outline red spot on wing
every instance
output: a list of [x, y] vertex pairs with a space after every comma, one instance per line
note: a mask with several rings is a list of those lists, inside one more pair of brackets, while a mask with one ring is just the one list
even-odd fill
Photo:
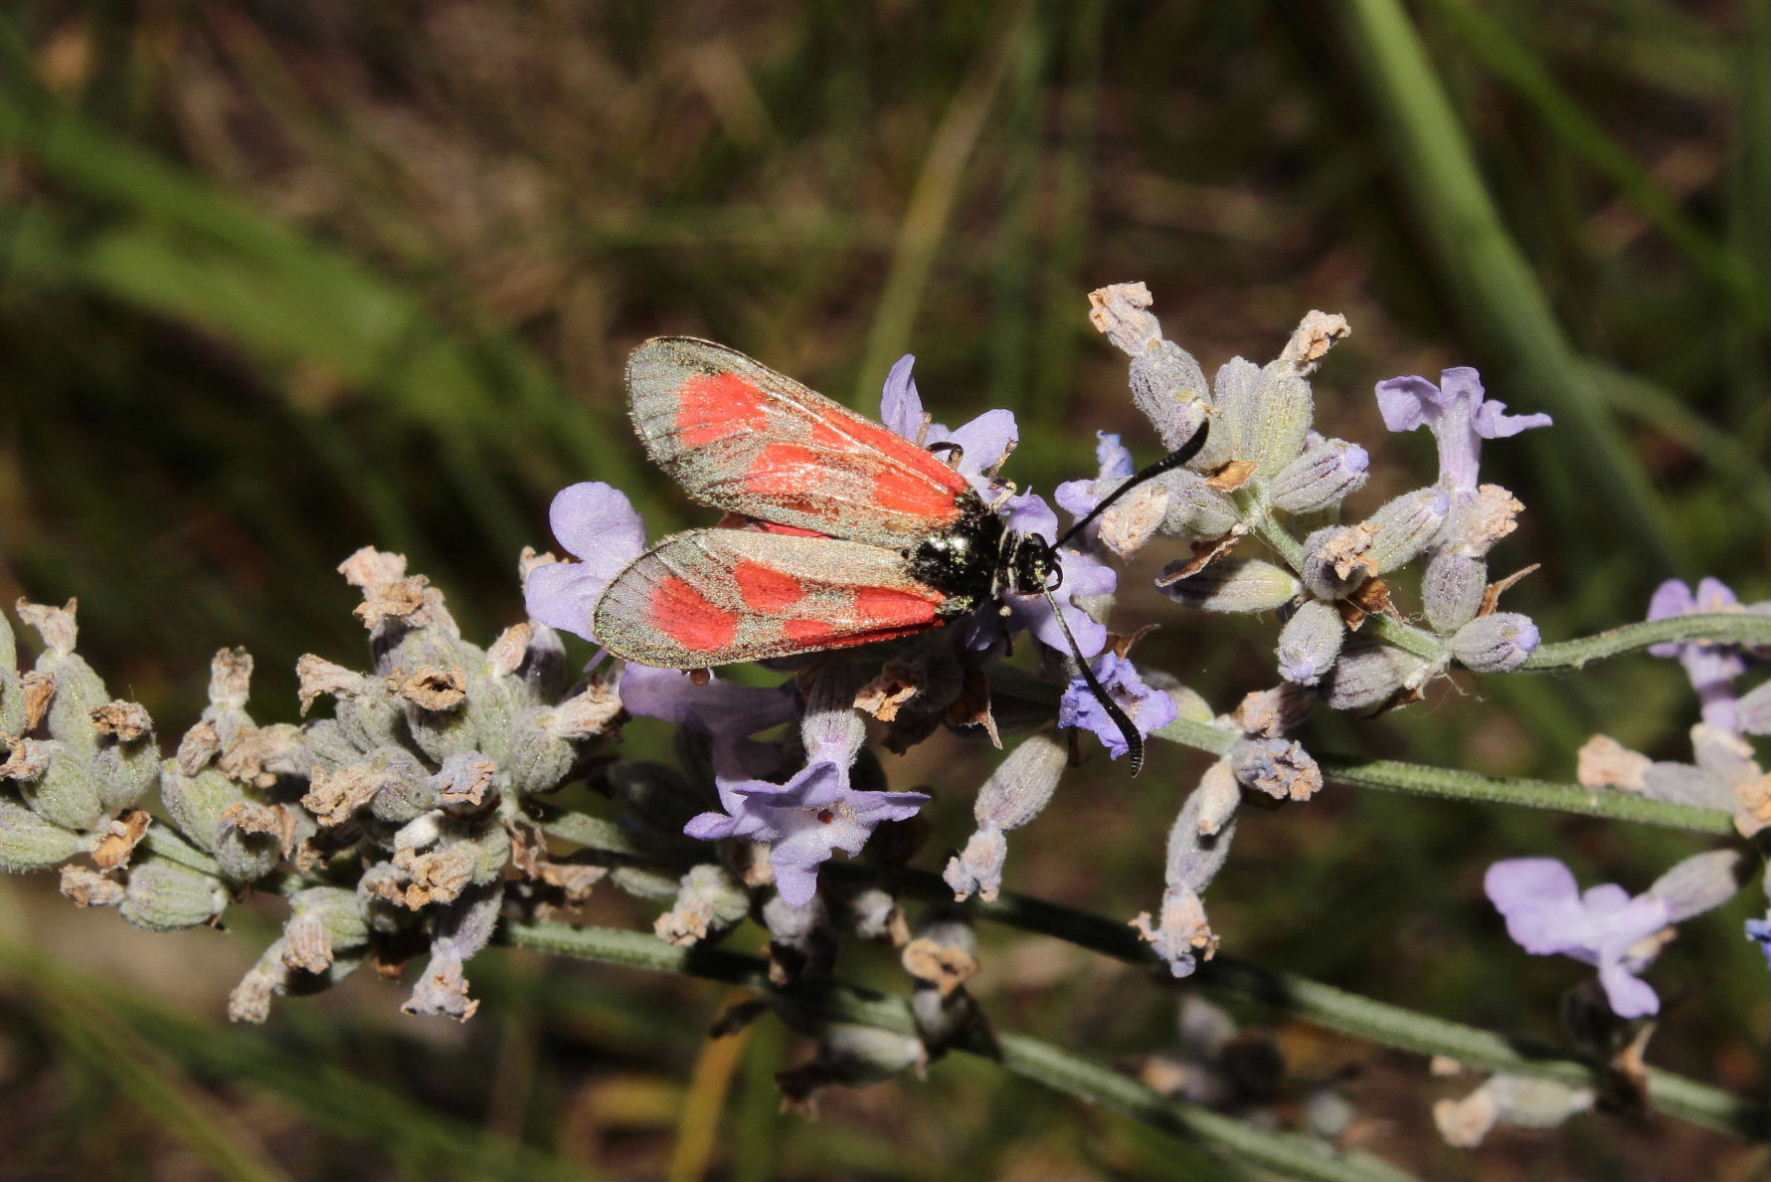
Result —
[[760, 429], [766, 418], [765, 396], [752, 384], [734, 373], [728, 372], [714, 375], [699, 375], [684, 382], [680, 391], [676, 422], [683, 447], [694, 448], [738, 433]]
[[745, 477], [746, 487], [751, 493], [781, 501], [806, 493], [817, 483], [821, 464], [817, 453], [809, 447], [792, 443], [769, 443], [762, 448]]
[[784, 635], [793, 642], [804, 645], [808, 648], [816, 648], [831, 638], [833, 632], [829, 621], [815, 618], [796, 618], [785, 620], [782, 626]]
[[[956, 516], [956, 490], [931, 481], [921, 473], [913, 473], [893, 468], [881, 472], [874, 482], [874, 494], [880, 507], [900, 513], [931, 517], [944, 522]], [[962, 488], [967, 487], [964, 477], [955, 472]], [[943, 471], [953, 471], [942, 466]]]
[[850, 436], [832, 425], [822, 418], [814, 420], [811, 435], [812, 441], [817, 447], [839, 452], [849, 452], [855, 446]]
[[945, 597], [934, 591], [922, 594], [884, 587], [861, 587], [854, 592], [856, 614], [874, 627], [910, 627], [925, 626], [936, 620], [936, 608]]
[[805, 597], [805, 588], [795, 577], [754, 561], [741, 561], [733, 569], [733, 575], [745, 604], [756, 611], [774, 614], [782, 612]]
[[680, 577], [672, 575], [660, 582], [653, 590], [649, 607], [650, 623], [690, 651], [711, 652], [728, 647], [736, 637], [739, 621], [737, 612], [720, 608], [693, 586]]

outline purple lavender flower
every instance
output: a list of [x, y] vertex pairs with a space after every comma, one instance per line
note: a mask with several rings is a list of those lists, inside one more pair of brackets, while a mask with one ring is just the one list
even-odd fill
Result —
[[837, 848], [856, 855], [880, 822], [908, 820], [930, 798], [920, 793], [859, 791], [849, 787], [846, 767], [825, 761], [813, 762], [782, 786], [758, 780], [720, 781], [719, 792], [728, 815], [707, 812], [691, 820], [684, 830], [689, 836], [710, 840], [739, 836], [770, 843], [777, 885], [783, 898], [797, 906], [810, 902], [816, 891], [818, 868]]
[[1436, 436], [1439, 451], [1441, 484], [1450, 492], [1475, 493], [1481, 440], [1513, 436], [1527, 429], [1552, 425], [1549, 414], [1509, 415], [1503, 402], [1486, 400], [1477, 370], [1468, 366], [1443, 370], [1438, 387], [1420, 376], [1404, 376], [1377, 383], [1376, 394], [1386, 427], [1393, 432], [1411, 431], [1424, 425]]
[[[1739, 730], [1733, 679], [1746, 672], [1746, 662], [1736, 647], [1699, 643], [1666, 642], [1649, 647], [1651, 655], [1678, 658], [1701, 701], [1704, 722], [1732, 731]], [[1694, 614], [1739, 611], [1741, 605], [1732, 590], [1716, 578], [1705, 578], [1698, 584], [1695, 594], [1684, 582], [1672, 579], [1661, 584], [1652, 595], [1647, 618], [1655, 620]]]
[[648, 547], [644, 524], [624, 493], [602, 482], [583, 482], [567, 487], [556, 495], [550, 507], [550, 525], [558, 542], [580, 561], [548, 564], [530, 569], [524, 585], [526, 611], [537, 622], [597, 642], [591, 626], [595, 605], [609, 582]]
[[[1112, 699], [1127, 714], [1142, 737], [1171, 723], [1178, 717], [1178, 706], [1170, 694], [1145, 684], [1131, 661], [1109, 649], [1092, 662], [1093, 671]], [[1061, 700], [1058, 719], [1059, 728], [1080, 727], [1094, 732], [1115, 760], [1126, 754], [1129, 749], [1124, 737], [1083, 678], [1078, 676], [1070, 681]]]
[[1551, 858], [1519, 858], [1492, 864], [1485, 877], [1485, 893], [1506, 919], [1509, 937], [1533, 955], [1563, 954], [1596, 967], [1612, 1008], [1620, 1017], [1630, 1018], [1656, 1014], [1660, 1002], [1651, 987], [1634, 975], [1646, 967], [1658, 949], [1650, 939], [1673, 921], [1669, 903], [1649, 893], [1633, 898], [1619, 885], [1604, 884], [1580, 893], [1574, 875], [1564, 863]]
[[951, 431], [943, 425], [929, 423], [925, 432], [925, 412], [912, 375], [915, 355], [906, 354], [892, 367], [882, 393], [881, 420], [895, 432], [923, 446], [940, 443], [956, 443], [963, 449], [956, 468], [968, 477], [982, 495], [990, 492], [990, 482], [985, 473], [1002, 462], [1018, 442], [1018, 426], [1012, 411], [1001, 409], [992, 410]]
[[[929, 798], [924, 794], [862, 791], [850, 787], [849, 770], [865, 739], [865, 726], [852, 704], [857, 681], [854, 668], [827, 669], [814, 685], [801, 731], [807, 759], [806, 766], [782, 785], [750, 777], [735, 745], [715, 746], [716, 785], [725, 813], [703, 813], [688, 822], [684, 833], [702, 839], [746, 838], [770, 844], [777, 886], [783, 898], [798, 907], [815, 896], [818, 868], [838, 849], [858, 854], [879, 823], [912, 818]], [[740, 727], [765, 716], [753, 711]]]
[[1747, 920], [1744, 925], [1747, 938], [1759, 944], [1767, 959], [1768, 967], [1771, 967], [1771, 919]]

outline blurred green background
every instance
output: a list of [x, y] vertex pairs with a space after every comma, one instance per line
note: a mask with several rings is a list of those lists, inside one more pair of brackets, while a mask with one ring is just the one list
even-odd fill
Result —
[[[174, 737], [197, 716], [211, 652], [241, 642], [256, 654], [259, 720], [295, 717], [294, 658], [356, 659], [363, 638], [335, 564], [363, 543], [406, 552], [482, 641], [520, 614], [517, 550], [549, 546], [544, 511], [556, 488], [592, 477], [634, 490], [655, 532], [706, 517], [650, 472], [622, 417], [621, 363], [634, 343], [660, 331], [717, 338], [871, 413], [890, 361], [911, 350], [927, 404], [946, 423], [1009, 405], [1023, 424], [1011, 475], [1040, 489], [1093, 470], [1093, 430], [1120, 430], [1144, 459], [1157, 447], [1127, 399], [1122, 361], [1087, 326], [1085, 293], [1110, 281], [1147, 281], [1167, 330], [1212, 369], [1235, 353], [1268, 360], [1309, 308], [1344, 312], [1355, 330], [1317, 376], [1318, 427], [1370, 447], [1376, 475], [1354, 510], [1433, 478], [1430, 439], [1384, 434], [1370, 392], [1376, 379], [1471, 364], [1516, 412], [1551, 411], [1558, 427], [1488, 449], [1484, 469], [1529, 507], [1494, 566], [1545, 565], [1508, 596], [1559, 640], [1640, 616], [1658, 580], [1712, 574], [1765, 598], [1771, 226], [1771, 27], [1765, 4], [1499, 0], [1306, 4], [910, 3], [301, 3], [13, 3], [0, 12], [0, 600], [79, 598], [87, 658]], [[821, 1122], [778, 1116], [769, 1078], [799, 1052], [767, 1023], [741, 1043], [698, 1037], [728, 998], [711, 986], [487, 953], [470, 972], [485, 1007], [464, 1029], [397, 1014], [402, 988], [368, 980], [282, 1007], [264, 1031], [226, 1030], [219, 1000], [278, 922], [247, 907], [231, 931], [148, 937], [69, 906], [40, 880], [0, 882], [0, 1177], [1165, 1177], [1216, 1173], [1197, 1153], [967, 1063], [827, 1101]], [[1539, 851], [1636, 890], [1701, 842], [1623, 825], [1330, 790], [1308, 807], [1250, 819], [1207, 901], [1227, 952], [1464, 1021], [1554, 1038], [1554, 994], [1583, 971], [1510, 946], [1478, 889], [1490, 859]], [[1662, 758], [1683, 758], [1696, 704], [1673, 663], [1630, 656], [1576, 675], [1438, 685], [1427, 702], [1383, 719], [1317, 722], [1314, 747], [1567, 781], [1578, 743], [1598, 729]], [[1278, 1033], [1303, 1076], [1355, 1065], [1362, 1145], [1432, 1177], [1765, 1175], [1763, 1154], [1665, 1120], [1578, 1119], [1559, 1133], [1504, 1132], [1470, 1155], [1438, 1144], [1421, 1062], [1288, 1025]], [[1072, 775], [1053, 810], [1014, 838], [1009, 886], [1127, 918], [1160, 900], [1163, 831], [1201, 762], [1166, 748], [1136, 783], [1097, 759]], [[1174, 995], [1134, 972], [1051, 942], [987, 931], [980, 992], [998, 1023], [1129, 1066], [1171, 1044]], [[1748, 899], [1689, 925], [1652, 974], [1667, 1005], [1650, 1061], [1736, 1089], [1764, 1091], [1764, 964], [1740, 934]], [[1183, 615], [1134, 587], [1115, 624], [1162, 623], [1139, 652], [1227, 707], [1271, 678], [1272, 622]], [[886, 764], [897, 788], [938, 780], [938, 832], [923, 864], [962, 841], [991, 753], [944, 738]], [[649, 911], [614, 896], [597, 903], [603, 922], [647, 927]], [[898, 988], [887, 963], [860, 959], [847, 972]]]

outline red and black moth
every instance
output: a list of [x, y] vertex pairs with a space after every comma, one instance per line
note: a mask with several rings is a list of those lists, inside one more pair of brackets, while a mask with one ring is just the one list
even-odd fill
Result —
[[[594, 608], [593, 632], [610, 652], [642, 665], [690, 669], [854, 646], [912, 635], [961, 618], [1010, 592], [1051, 597], [1063, 579], [1054, 544], [1039, 536], [1009, 531], [963, 475], [944, 458], [730, 348], [693, 338], [663, 336], [640, 345], [627, 366], [631, 418], [648, 454], [695, 499], [729, 514], [719, 527], [678, 532], [636, 559], [611, 581]], [[1133, 476], [1056, 542], [1061, 545], [1137, 484], [1185, 464], [1206, 442], [1204, 425], [1182, 448]], [[1143, 757], [1140, 735], [1076, 651], [1083, 676], [1126, 738], [1135, 775]], [[1068, 637], [1070, 630], [1054, 600], [1051, 606]]]

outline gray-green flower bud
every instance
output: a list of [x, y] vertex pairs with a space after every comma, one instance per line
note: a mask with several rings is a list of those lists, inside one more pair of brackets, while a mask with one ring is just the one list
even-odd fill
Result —
[[1647, 893], [1664, 901], [1669, 908], [1668, 923], [1679, 923], [1726, 903], [1749, 881], [1754, 867], [1739, 851], [1724, 849], [1708, 851], [1691, 856], [1675, 865], [1652, 884]]
[[[20, 781], [21, 792], [27, 804], [39, 815], [50, 822], [68, 829], [85, 830], [93, 828], [104, 814], [97, 783], [92, 777], [85, 751], [77, 751], [56, 740], [41, 743], [40, 748], [47, 757], [47, 765], [41, 777], [32, 782]], [[90, 732], [90, 719], [85, 723]]]
[[176, 827], [206, 852], [214, 853], [219, 834], [222, 813], [235, 804], [247, 800], [240, 785], [213, 767], [203, 769], [194, 776], [187, 776], [180, 769], [176, 760], [167, 760], [161, 765], [160, 788], [162, 802]]
[[1169, 450], [1177, 449], [1192, 437], [1207, 410], [1207, 390], [1205, 377], [1198, 363], [1191, 355], [1174, 343], [1162, 340], [1141, 353], [1134, 354], [1130, 366], [1130, 382], [1134, 403], [1151, 421], [1164, 445]]
[[1276, 476], [1300, 454], [1305, 446], [1313, 416], [1313, 400], [1310, 384], [1286, 362], [1276, 361], [1260, 370], [1239, 456], [1255, 463], [1255, 478], [1264, 482]]
[[163, 859], [152, 859], [132, 867], [129, 873], [125, 896], [120, 906], [124, 919], [135, 926], [154, 931], [171, 931], [206, 924], [218, 916], [226, 906], [227, 894], [221, 880]]
[[1405, 685], [1414, 686], [1424, 680], [1428, 666], [1424, 661], [1390, 645], [1369, 642], [1345, 645], [1328, 681], [1328, 705], [1339, 710], [1360, 709], [1380, 704]]
[[1308, 513], [1317, 512], [1336, 504], [1365, 484], [1370, 461], [1369, 453], [1362, 447], [1344, 440], [1316, 438], [1268, 483], [1268, 496], [1273, 507], [1292, 513]]
[[1213, 538], [1222, 536], [1235, 526], [1237, 518], [1234, 508], [1222, 493], [1207, 484], [1205, 478], [1195, 472], [1182, 468], [1161, 477], [1158, 482], [1167, 494], [1167, 505], [1160, 531], [1166, 535]]
[[[1274, 610], [1297, 595], [1302, 589], [1297, 579], [1279, 566], [1257, 559], [1223, 559], [1187, 577], [1160, 587], [1167, 596], [1187, 606], [1211, 611], [1251, 613]], [[1183, 564], [1172, 564], [1164, 573], [1164, 577], [1180, 569]]]
[[0, 797], [0, 870], [15, 872], [38, 870], [55, 866], [84, 851], [88, 840], [79, 834], [51, 823], [25, 807]]
[[93, 721], [101, 736], [91, 766], [102, 804], [107, 812], [114, 813], [132, 806], [152, 788], [159, 774], [160, 758], [150, 719], [143, 708], [134, 703], [112, 702], [94, 712]]
[[1740, 728], [1744, 733], [1760, 735], [1771, 734], [1771, 680], [1761, 684], [1741, 697], [1738, 702], [1737, 711]]
[[1450, 640], [1452, 655], [1463, 665], [1478, 672], [1506, 672], [1516, 669], [1525, 662], [1538, 647], [1540, 638], [1537, 626], [1529, 617], [1520, 613], [1503, 612], [1479, 617], [1462, 627]]
[[1262, 377], [1260, 368], [1246, 359], [1237, 356], [1220, 366], [1212, 381], [1213, 403], [1216, 413], [1208, 440], [1199, 458], [1199, 468], [1209, 470], [1235, 459], [1251, 459], [1252, 426], [1256, 413], [1256, 402]]
[[1487, 583], [1487, 568], [1484, 560], [1449, 551], [1440, 551], [1433, 556], [1423, 576], [1422, 593], [1427, 621], [1434, 630], [1443, 635], [1453, 634], [1474, 619], [1481, 605]]
[[1380, 574], [1393, 570], [1411, 561], [1421, 553], [1439, 532], [1450, 510], [1450, 498], [1442, 489], [1425, 488], [1397, 497], [1379, 509], [1367, 522], [1374, 532], [1367, 558], [1373, 570]]
[[1301, 605], [1282, 630], [1277, 645], [1278, 671], [1283, 679], [1302, 685], [1315, 685], [1332, 669], [1341, 649], [1345, 635], [1345, 627], [1338, 609], [1323, 600], [1311, 599]]
[[556, 734], [551, 726], [554, 710], [550, 706], [530, 707], [520, 716], [510, 743], [510, 750], [506, 767], [511, 790], [519, 796], [526, 796], [550, 791], [559, 786], [572, 769], [576, 751], [570, 742]]

